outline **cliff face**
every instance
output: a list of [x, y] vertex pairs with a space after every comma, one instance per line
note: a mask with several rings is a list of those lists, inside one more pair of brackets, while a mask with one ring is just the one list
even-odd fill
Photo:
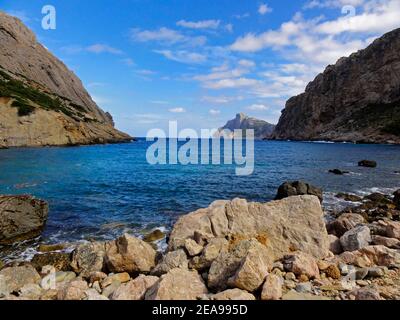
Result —
[[351, 55], [347, 58], [342, 58], [334, 65], [329, 67], [312, 82], [307, 87], [304, 93], [287, 101], [279, 122], [272, 136], [275, 139], [348, 141], [372, 143], [400, 143], [400, 29], [397, 29], [376, 40], [367, 48]]
[[256, 139], [261, 139], [270, 137], [275, 127], [276, 126], [265, 121], [250, 117], [249, 117], [242, 113], [236, 115], [235, 119], [228, 121], [225, 126], [219, 129], [219, 133], [222, 133], [223, 130], [228, 130], [233, 132], [236, 129], [240, 129], [244, 130], [249, 129], [254, 129], [254, 135]]
[[47, 49], [37, 42], [35, 35], [19, 20], [4, 13], [0, 12], [0, 147], [35, 146], [50, 145], [83, 144], [129, 141], [129, 136], [115, 129], [111, 115], [101, 110], [91, 98], [79, 79], [59, 60], [50, 53]]

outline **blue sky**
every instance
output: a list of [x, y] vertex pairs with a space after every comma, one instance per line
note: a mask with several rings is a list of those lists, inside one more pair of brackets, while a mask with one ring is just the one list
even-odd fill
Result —
[[[400, 26], [400, 0], [273, 0], [265, 1], [239, 0], [120, 0], [116, 1], [96, 0], [30, 0], [2, 0], [0, 8], [22, 19], [37, 35], [39, 40], [81, 78], [86, 88], [101, 107], [112, 114], [118, 128], [136, 136], [144, 136], [150, 128], [167, 128], [169, 120], [178, 120], [178, 128], [218, 128], [240, 111], [276, 124], [287, 99], [304, 91], [307, 84], [329, 64], [335, 63], [337, 59], [365, 47], [382, 34]], [[45, 30], [41, 28], [42, 6], [52, 4], [57, 10], [57, 30]]]

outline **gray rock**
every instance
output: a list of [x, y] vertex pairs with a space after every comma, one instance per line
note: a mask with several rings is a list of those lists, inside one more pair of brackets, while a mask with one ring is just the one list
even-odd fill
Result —
[[309, 282], [304, 282], [306, 283], [301, 283], [297, 284], [295, 290], [300, 293], [311, 293], [312, 291], [312, 284]]
[[101, 242], [91, 242], [78, 245], [74, 251], [71, 264], [72, 270], [84, 277], [89, 278], [91, 273], [96, 272], [102, 271], [104, 266], [105, 247], [105, 243]]
[[366, 226], [359, 226], [348, 231], [340, 238], [340, 242], [344, 251], [355, 251], [367, 246], [368, 246], [371, 241], [372, 241], [370, 233], [370, 229]]
[[296, 181], [292, 182], [286, 182], [281, 185], [278, 189], [278, 192], [275, 198], [277, 200], [292, 196], [305, 195], [313, 195], [318, 197], [321, 203], [322, 203], [323, 199], [323, 196], [322, 189], [319, 188], [302, 181]]
[[159, 276], [166, 273], [175, 268], [188, 269], [188, 260], [185, 251], [181, 249], [175, 251], [169, 252], [163, 257], [161, 261], [151, 272], [152, 275]]
[[329, 234], [332, 234], [338, 237], [340, 237], [348, 231], [356, 227], [357, 226], [366, 222], [364, 218], [364, 217], [359, 214], [351, 213], [345, 213], [340, 216], [340, 217], [333, 221], [328, 223], [326, 227], [328, 231]]

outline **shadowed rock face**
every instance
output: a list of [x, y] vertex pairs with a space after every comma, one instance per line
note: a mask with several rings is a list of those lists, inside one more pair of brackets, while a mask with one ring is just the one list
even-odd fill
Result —
[[325, 71], [307, 86], [305, 93], [288, 100], [279, 122], [272, 136], [275, 139], [347, 141], [375, 143], [383, 143], [387, 142], [400, 143], [400, 29], [396, 29], [376, 40], [367, 48], [351, 55], [347, 58], [342, 58], [334, 65], [328, 66]]
[[274, 125], [262, 120], [250, 117], [242, 113], [236, 115], [235, 119], [228, 121], [225, 126], [219, 129], [220, 134], [224, 130], [228, 130], [232, 132], [236, 129], [240, 129], [244, 130], [249, 129], [254, 129], [254, 135], [256, 139], [262, 139], [270, 137], [276, 125]]
[[0, 143], [0, 147], [82, 144], [114, 142], [130, 140], [129, 136], [115, 129], [111, 115], [106, 113], [97, 106], [83, 86], [79, 78], [37, 41], [35, 35], [18, 19], [0, 12]]

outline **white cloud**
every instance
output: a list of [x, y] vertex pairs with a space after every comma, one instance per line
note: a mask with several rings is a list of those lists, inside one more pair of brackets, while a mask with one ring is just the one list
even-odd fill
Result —
[[241, 78], [229, 79], [222, 79], [217, 81], [211, 82], [205, 82], [203, 85], [205, 88], [217, 90], [222, 89], [233, 89], [238, 88], [249, 87], [257, 85], [260, 82], [258, 81], [259, 80], [242, 77]]
[[247, 109], [253, 111], [265, 111], [269, 109], [269, 107], [263, 104], [253, 104], [249, 106], [248, 105]]
[[264, 15], [273, 11], [272, 8], [269, 7], [267, 3], [266, 5], [265, 3], [259, 6], [258, 12], [259, 14]]
[[224, 26], [225, 30], [231, 33], [233, 32], [233, 27], [234, 29], [233, 24], [229, 23], [230, 24], [227, 24]]
[[324, 8], [333, 8], [342, 7], [347, 5], [354, 6], [359, 6], [363, 4], [365, 0], [310, 0], [304, 7], [305, 9]]
[[208, 103], [217, 104], [226, 104], [230, 103], [234, 101], [238, 101], [243, 100], [243, 97], [241, 96], [204, 96], [200, 99], [203, 101]]
[[207, 42], [207, 38], [204, 36], [199, 36], [193, 37], [187, 36], [175, 30], [164, 27], [157, 30], [143, 30], [136, 28], [131, 30], [131, 37], [133, 41], [140, 42], [158, 42], [170, 45], [178, 43], [182, 43], [187, 45], [196, 46], [202, 46]]
[[123, 53], [121, 50], [115, 48], [105, 44], [93, 44], [93, 45], [86, 47], [86, 51], [98, 54], [103, 53], [107, 53], [119, 55]]
[[178, 108], [173, 108], [169, 109], [169, 112], [174, 113], [185, 113], [186, 111], [185, 109], [181, 107], [176, 107]]
[[145, 76], [150, 76], [156, 74], [156, 72], [152, 70], [144, 69], [140, 69], [142, 70], [136, 70], [135, 72], [140, 75]]
[[217, 115], [221, 113], [220, 110], [212, 109], [210, 109], [209, 112], [211, 115]]
[[181, 20], [176, 23], [177, 25], [185, 28], [196, 29], [217, 29], [220, 25], [220, 20], [206, 20], [194, 22], [192, 21]]
[[238, 62], [240, 66], [244, 67], [251, 68], [255, 66], [255, 62], [250, 60], [244, 59], [240, 60], [238, 61], [240, 62]]
[[249, 17], [250, 17], [250, 13], [247, 12], [247, 13], [233, 15], [233, 17], [239, 20], [245, 19]]
[[170, 51], [172, 50], [155, 50], [154, 52], [162, 55], [166, 58], [170, 60], [182, 63], [191, 64], [197, 64], [205, 62], [208, 58], [204, 55], [199, 53], [191, 52], [184, 50]]

